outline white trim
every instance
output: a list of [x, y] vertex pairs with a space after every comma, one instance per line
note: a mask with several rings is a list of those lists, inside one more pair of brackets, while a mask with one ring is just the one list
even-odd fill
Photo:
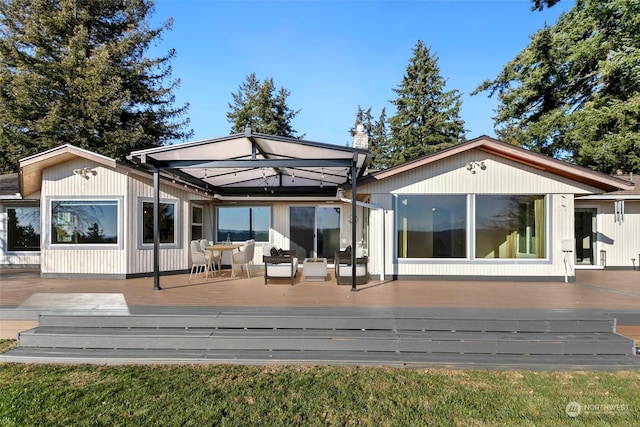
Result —
[[[50, 250], [89, 249], [123, 249], [125, 237], [123, 220], [124, 196], [63, 196], [58, 195], [54, 196], [47, 196], [44, 200], [45, 209], [41, 209], [41, 215], [44, 216], [43, 227], [41, 224], [41, 239], [44, 239], [44, 248], [41, 244], [41, 252], [43, 249]], [[52, 203], [56, 201], [65, 202], [75, 201], [73, 202], [81, 202], [102, 201], [100, 202], [112, 201], [116, 202], [117, 218], [116, 228], [117, 230], [117, 243], [105, 243], [101, 244], [81, 243], [52, 243], [51, 229], [53, 225], [52, 214]]]
[[628, 195], [622, 194], [612, 195], [608, 195], [589, 195], [576, 197], [575, 200], [632, 200], [640, 200], [640, 195]]

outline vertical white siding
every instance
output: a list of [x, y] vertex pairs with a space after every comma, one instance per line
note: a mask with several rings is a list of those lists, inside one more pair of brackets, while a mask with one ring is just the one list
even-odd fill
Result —
[[[458, 276], [481, 277], [561, 277], [565, 275], [565, 264], [560, 242], [565, 239], [573, 239], [574, 194], [589, 194], [600, 190], [477, 150], [473, 150], [414, 170], [361, 186], [360, 192], [370, 194], [370, 203], [382, 209], [370, 211], [370, 272], [375, 275], [383, 273], [387, 278], [391, 275], [425, 277], [432, 276], [453, 277]], [[538, 194], [546, 196], [546, 259], [527, 260], [519, 259], [507, 259], [411, 260], [398, 260], [396, 253], [394, 194]], [[472, 174], [466, 167], [466, 163], [473, 162], [484, 162], [486, 168], [475, 167]], [[572, 260], [567, 273], [573, 277]], [[383, 249], [384, 255], [378, 254]]]
[[[160, 247], [159, 259], [160, 271], [168, 271], [185, 270], [190, 268], [190, 253], [189, 244], [191, 236], [191, 203], [194, 199], [200, 204], [205, 204], [206, 198], [177, 187], [161, 182], [160, 189], [160, 202], [176, 202], [175, 222], [178, 232], [176, 244], [171, 247]], [[142, 216], [140, 210], [140, 201], [153, 199], [154, 191], [152, 178], [147, 178], [135, 175], [131, 175], [128, 180], [127, 203], [129, 207], [128, 214], [130, 223], [128, 229], [129, 237], [127, 241], [128, 265], [127, 274], [153, 273], [153, 247], [149, 245], [142, 246], [140, 236], [142, 224]], [[205, 210], [205, 214], [209, 211]]]
[[[65, 248], [50, 245], [50, 218], [51, 212], [48, 202], [50, 197], [64, 199], [69, 197], [89, 199], [93, 197], [120, 199], [122, 203], [119, 207], [119, 221], [123, 223], [118, 229], [123, 230], [128, 230], [127, 203], [126, 198], [122, 198], [126, 192], [126, 175], [120, 172], [83, 158], [79, 158], [52, 167], [43, 171], [41, 196], [42, 232], [44, 236], [41, 252], [41, 274], [51, 274], [124, 275], [126, 271], [126, 259], [125, 248], [129, 237], [127, 233], [121, 233], [118, 238], [123, 244], [118, 247], [92, 248], [73, 247]], [[86, 179], [73, 173], [73, 169], [79, 169], [84, 167], [95, 170], [95, 175], [89, 175]]]
[[631, 259], [634, 258], [637, 269], [639, 264], [640, 244], [640, 201], [626, 201], [624, 220], [620, 222], [615, 222], [614, 207], [614, 200], [593, 203], [577, 202], [579, 207], [597, 207], [598, 211], [597, 218], [598, 231], [597, 246], [598, 253], [596, 254], [599, 258], [599, 251], [603, 249], [606, 253], [606, 267], [632, 268], [634, 264]]

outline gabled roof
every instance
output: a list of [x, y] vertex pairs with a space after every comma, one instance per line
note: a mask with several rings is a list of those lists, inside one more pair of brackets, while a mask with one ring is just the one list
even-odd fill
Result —
[[69, 144], [66, 144], [61, 146], [30, 156], [20, 160], [19, 164], [22, 175], [22, 196], [31, 194], [40, 190], [42, 181], [42, 171], [47, 168], [60, 163], [79, 157], [85, 158], [106, 166], [116, 168], [116, 161], [110, 158]]
[[248, 129], [245, 133], [204, 140], [142, 150], [132, 152], [128, 158], [146, 167], [157, 167], [165, 174], [172, 174], [182, 180], [222, 196], [249, 195], [258, 196], [285, 195], [336, 196], [337, 189], [349, 183], [353, 166], [357, 177], [363, 175], [371, 160], [371, 155], [368, 150], [284, 137], [255, 133]]
[[635, 186], [632, 182], [597, 172], [590, 169], [575, 165], [518, 147], [487, 136], [482, 136], [453, 146], [449, 148], [391, 168], [372, 173], [363, 179], [361, 183], [384, 179], [413, 169], [418, 168], [461, 153], [474, 149], [482, 151], [529, 166], [533, 168], [589, 185], [606, 191], [633, 190]]

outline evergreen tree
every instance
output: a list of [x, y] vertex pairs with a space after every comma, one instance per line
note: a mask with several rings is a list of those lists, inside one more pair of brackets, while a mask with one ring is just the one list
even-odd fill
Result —
[[102, 242], [104, 237], [104, 233], [97, 222], [94, 222], [92, 225], [87, 228], [87, 233], [86, 238], [87, 238], [89, 242]]
[[559, 2], [561, 0], [532, 0], [533, 5], [531, 10], [542, 11], [545, 7], [549, 8], [553, 6]]
[[262, 84], [252, 72], [240, 86], [237, 92], [232, 94], [233, 102], [228, 104], [227, 120], [232, 124], [230, 134], [241, 133], [247, 128], [251, 128], [255, 132], [273, 135], [300, 138], [304, 136], [296, 136], [291, 122], [298, 114], [300, 110], [293, 111], [288, 107], [287, 102], [290, 92], [284, 88], [276, 89], [272, 78], [266, 78]]
[[147, 58], [143, 55], [148, 46], [172, 25], [170, 20], [157, 29], [151, 29], [146, 17], [153, 11], [153, 2], [149, 0], [1, 0], [0, 5], [0, 173], [15, 171], [20, 158], [63, 144], [68, 143], [121, 160], [132, 150], [162, 145], [172, 140], [188, 138], [193, 132], [183, 130], [189, 121], [184, 116], [189, 105], [174, 107], [173, 91], [180, 81], [171, 80], [170, 61], [176, 53], [172, 50], [161, 58]]
[[371, 137], [372, 123], [373, 117], [371, 112], [372, 108], [370, 106], [365, 112], [360, 105], [358, 107], [355, 122], [353, 126], [349, 131], [349, 132], [352, 137], [356, 135], [358, 125], [362, 125], [367, 136]]
[[438, 58], [419, 40], [413, 50], [413, 54], [400, 85], [393, 89], [399, 96], [392, 103], [396, 108], [396, 114], [389, 119], [391, 138], [389, 166], [400, 164], [451, 146], [464, 140], [465, 136], [464, 121], [460, 118], [461, 94], [456, 90], [445, 91], [446, 80], [439, 73]]
[[534, 34], [529, 45], [504, 67], [497, 79], [485, 81], [474, 92], [489, 91], [489, 96], [497, 95], [500, 103], [494, 118], [497, 134], [504, 140], [517, 142], [526, 148], [548, 155], [564, 158], [606, 173], [621, 169], [629, 172], [640, 170], [640, 2], [611, 0], [581, 0], [552, 27], [546, 27]]
[[383, 108], [378, 119], [373, 125], [370, 135], [369, 145], [373, 160], [370, 166], [375, 169], [385, 169], [390, 166], [390, 160], [393, 156], [390, 145], [390, 139], [386, 119], [386, 108]]

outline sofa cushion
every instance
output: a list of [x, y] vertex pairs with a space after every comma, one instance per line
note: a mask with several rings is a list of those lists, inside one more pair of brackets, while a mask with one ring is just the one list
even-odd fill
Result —
[[[266, 267], [266, 272], [269, 277], [280, 277], [287, 278], [291, 277], [292, 273], [293, 272], [294, 276], [298, 268], [298, 258], [292, 257], [288, 260], [286, 262], [282, 261], [278, 264], [270, 263]], [[293, 270], [292, 267], [292, 262], [293, 264]]]
[[[338, 266], [339, 270], [338, 275], [340, 276], [347, 277], [351, 277], [352, 271], [352, 266], [350, 265], [346, 265], [342, 264]], [[356, 276], [362, 276], [366, 275], [367, 271], [366, 265], [360, 264], [356, 264]]]

